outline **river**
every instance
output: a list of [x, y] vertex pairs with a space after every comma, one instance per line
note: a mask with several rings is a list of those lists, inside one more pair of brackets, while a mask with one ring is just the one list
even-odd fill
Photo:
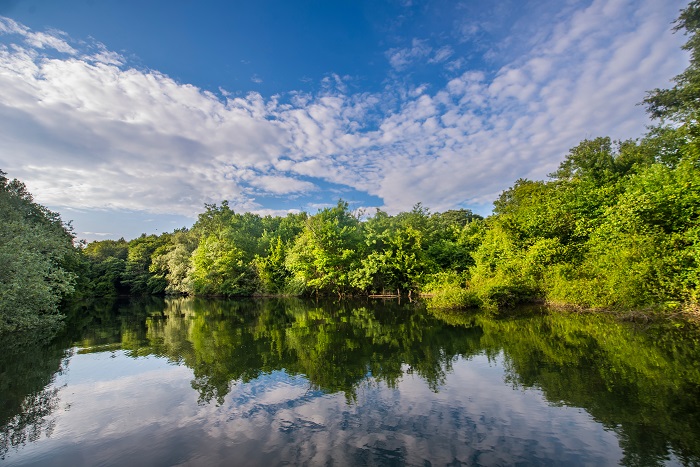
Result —
[[34, 334], [0, 339], [0, 464], [69, 466], [272, 465], [695, 465], [700, 463], [700, 332], [689, 323], [655, 324], [623, 323], [603, 315], [554, 313], [541, 308], [511, 310], [495, 314], [431, 311], [419, 304], [388, 301], [322, 302], [295, 300], [148, 299], [75, 305], [67, 310], [67, 327], [57, 336]]

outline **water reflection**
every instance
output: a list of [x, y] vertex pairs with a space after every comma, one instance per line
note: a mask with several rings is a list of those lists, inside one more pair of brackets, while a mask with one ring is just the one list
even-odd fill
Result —
[[104, 341], [104, 336], [119, 335], [118, 347], [127, 351], [130, 356], [156, 355], [191, 368], [195, 376], [191, 386], [199, 392], [201, 403], [223, 402], [232, 382], [247, 383], [266, 373], [282, 369], [291, 375], [305, 375], [311, 388], [326, 392], [343, 392], [349, 401], [354, 399], [357, 385], [370, 376], [392, 388], [405, 372], [419, 374], [436, 391], [457, 355], [469, 356], [479, 351], [478, 343], [481, 331], [478, 327], [446, 326], [434, 317], [415, 307], [369, 302], [360, 305], [347, 303], [310, 303], [297, 300], [219, 301], [196, 299], [168, 299], [158, 312], [151, 311], [142, 322], [123, 321], [118, 329], [96, 330], [86, 333], [79, 343], [83, 348], [80, 352], [104, 351], [110, 343]]
[[148, 300], [139, 302], [109, 303], [72, 310], [71, 328], [50, 345], [16, 346], [0, 355], [2, 454], [18, 465], [42, 464], [50, 453], [52, 464], [74, 465], [80, 458], [87, 464], [277, 464], [281, 463], [382, 465], [555, 463], [650, 465], [700, 462], [700, 371], [696, 329], [637, 328], [600, 317], [550, 315], [539, 312], [506, 316], [426, 312], [419, 307], [377, 303], [310, 303], [296, 300], [214, 301], [196, 299]]
[[4, 458], [6, 453], [11, 449], [40, 439], [42, 433], [47, 436], [51, 434], [55, 421], [50, 417], [59, 404], [58, 388], [50, 387], [56, 375], [63, 372], [70, 352], [63, 346], [55, 346], [47, 345], [53, 336], [38, 330], [19, 336], [6, 336], [0, 339], [0, 439], [0, 460]]

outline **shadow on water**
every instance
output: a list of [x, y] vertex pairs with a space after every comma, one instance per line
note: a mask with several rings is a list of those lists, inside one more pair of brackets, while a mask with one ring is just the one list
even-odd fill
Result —
[[[233, 387], [279, 371], [308, 380], [309, 390], [330, 394], [342, 392], [348, 405], [356, 403], [358, 389], [370, 379], [394, 389], [408, 373], [421, 377], [432, 391], [439, 393], [456, 360], [482, 355], [494, 360], [503, 356], [506, 383], [517, 389], [537, 388], [552, 405], [584, 408], [596, 421], [617, 434], [626, 465], [657, 465], [674, 457], [684, 464], [700, 463], [700, 332], [687, 324], [647, 326], [643, 329], [598, 315], [564, 315], [533, 309], [491, 316], [480, 313], [428, 312], [420, 306], [377, 302], [311, 302], [299, 300], [223, 300], [147, 298], [140, 300], [79, 304], [67, 309], [68, 325], [57, 337], [30, 335], [0, 341], [0, 395], [0, 455], [52, 432], [52, 413], [60, 405], [60, 391], [51, 384], [69, 363], [71, 355], [120, 350], [133, 358], [153, 355], [193, 370], [191, 385], [198, 395], [199, 404], [222, 404]], [[402, 464], [402, 453], [387, 446], [382, 460]]]

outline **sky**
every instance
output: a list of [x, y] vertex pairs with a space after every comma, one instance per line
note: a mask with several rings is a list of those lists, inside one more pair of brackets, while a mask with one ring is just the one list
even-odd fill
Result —
[[89, 240], [129, 238], [191, 226], [206, 204], [227, 201], [235, 211], [275, 215], [301, 211], [313, 213], [342, 199], [370, 214], [377, 207], [391, 214], [409, 210], [419, 201], [432, 212], [463, 208], [488, 216], [495, 198], [520, 178], [544, 180], [581, 140], [603, 136], [622, 139], [641, 137], [650, 121], [640, 103], [649, 89], [671, 87], [671, 79], [688, 65], [683, 33], [672, 33], [673, 22], [686, 2], [674, 0], [444, 0], [192, 1], [0, 0], [0, 170], [24, 182], [37, 201], [72, 222], [77, 238]]

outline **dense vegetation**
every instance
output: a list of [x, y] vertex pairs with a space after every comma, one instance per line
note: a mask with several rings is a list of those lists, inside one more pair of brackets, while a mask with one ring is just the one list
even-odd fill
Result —
[[644, 101], [650, 115], [660, 122], [639, 139], [613, 141], [605, 136], [584, 141], [570, 151], [548, 181], [519, 180], [496, 200], [493, 214], [485, 220], [465, 209], [432, 214], [419, 204], [411, 211], [392, 216], [382, 211], [367, 216], [351, 211], [344, 201], [311, 215], [301, 213], [278, 217], [235, 213], [225, 201], [219, 205], [207, 205], [192, 228], [126, 240], [93, 242], [80, 251], [71, 247], [72, 235], [57, 215], [34, 203], [20, 182], [2, 179], [0, 240], [0, 260], [5, 266], [0, 273], [0, 331], [31, 325], [55, 314], [57, 302], [76, 285], [77, 294], [103, 296], [126, 294], [178, 294], [240, 296], [263, 294], [347, 295], [421, 292], [431, 295], [433, 307], [478, 306], [494, 308], [535, 300], [589, 307], [620, 308], [654, 307], [664, 309], [698, 306], [700, 274], [700, 47], [700, 1], [694, 1], [680, 14], [676, 29], [686, 31], [691, 59], [688, 68], [674, 79], [674, 88], [649, 91]]
[[313, 216], [302, 213], [278, 217], [234, 213], [225, 201], [220, 206], [208, 205], [193, 227], [158, 236], [143, 236], [128, 242], [108, 240], [90, 243], [82, 252], [89, 264], [88, 294], [103, 295], [160, 293], [229, 296], [314, 294], [342, 296], [389, 292], [396, 294], [420, 290], [434, 277], [444, 275], [446, 270], [461, 277], [473, 263], [470, 253], [471, 234], [482, 218], [465, 209], [431, 215], [419, 205], [411, 212], [392, 216], [380, 211], [364, 220], [350, 210], [346, 202], [340, 201], [335, 207], [323, 209]]
[[63, 296], [72, 292], [77, 268], [78, 253], [73, 245], [73, 237], [69, 226], [63, 224], [59, 215], [34, 202], [22, 182], [7, 179], [4, 172], [0, 172], [0, 332], [38, 326], [51, 327], [59, 320], [58, 306]]

